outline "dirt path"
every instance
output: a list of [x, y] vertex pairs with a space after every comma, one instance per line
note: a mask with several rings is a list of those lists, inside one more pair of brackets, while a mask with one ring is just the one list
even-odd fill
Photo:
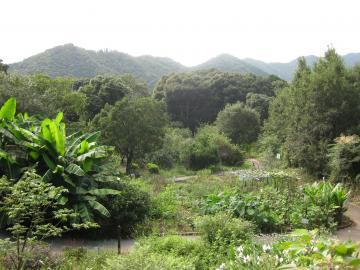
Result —
[[360, 206], [351, 203], [349, 204], [348, 205], [348, 209], [346, 213], [347, 216], [353, 221], [353, 225], [352, 226], [338, 231], [334, 234], [337, 239], [345, 241], [346, 240], [350, 240], [355, 241], [360, 243]]
[[250, 158], [245, 160], [248, 161], [251, 163], [252, 163], [253, 167], [256, 169], [260, 169], [262, 167], [260, 161], [254, 158]]

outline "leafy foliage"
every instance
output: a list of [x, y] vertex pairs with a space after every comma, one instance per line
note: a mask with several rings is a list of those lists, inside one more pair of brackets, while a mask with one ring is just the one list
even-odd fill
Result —
[[157, 165], [153, 163], [147, 163], [146, 168], [147, 166], [148, 171], [152, 174], [159, 174], [160, 170], [158, 166], [159, 165]]
[[86, 97], [83, 93], [74, 91], [71, 89], [75, 79], [69, 78], [57, 78], [53, 79], [44, 75], [22, 76], [14, 74], [6, 75], [0, 73], [0, 103], [3, 103], [11, 97], [16, 98], [18, 110], [22, 112], [26, 112], [32, 115], [36, 114], [42, 117], [56, 117], [56, 113], [61, 110], [64, 114], [64, 121], [68, 123], [81, 121], [86, 103]]
[[246, 99], [246, 106], [250, 108], [255, 110], [259, 115], [260, 117], [260, 121], [263, 123], [266, 118], [267, 120], [268, 116], [268, 112], [270, 104], [272, 97], [266, 96], [268, 95], [253, 93], [251, 92], [247, 94]]
[[297, 72], [290, 86], [279, 92], [271, 104], [269, 118], [265, 125], [266, 135], [274, 135], [281, 144], [281, 150], [288, 165], [305, 168], [313, 174], [324, 174], [327, 163], [328, 144], [342, 133], [352, 132], [358, 128], [360, 116], [359, 103], [360, 105], [357, 70], [350, 70], [346, 69], [341, 59], [333, 49], [329, 49], [324, 58], [319, 59], [312, 70], [308, 67], [304, 59], [300, 60]]
[[121, 101], [116, 103], [113, 107], [109, 106], [105, 107], [101, 112], [94, 120], [94, 125], [103, 131], [103, 137], [106, 142], [114, 146], [126, 159], [126, 172], [128, 175], [131, 171], [131, 165], [134, 160], [144, 158], [146, 153], [157, 150], [161, 147], [167, 121], [164, 105], [163, 103], [147, 97], [136, 99], [126, 98]]
[[254, 270], [271, 269], [349, 269], [353, 270], [358, 269], [360, 262], [358, 257], [359, 253], [359, 245], [352, 242], [338, 242], [329, 239], [319, 234], [317, 230], [312, 231], [302, 230], [295, 230], [283, 240], [277, 241], [271, 245], [267, 244], [261, 245], [251, 243], [239, 246], [234, 249], [234, 255], [232, 259], [221, 264], [218, 269], [231, 270], [250, 269]]
[[343, 222], [343, 215], [346, 210], [345, 204], [350, 194], [340, 185], [334, 185], [330, 183], [321, 182], [310, 185], [306, 185], [303, 189], [298, 189], [293, 191], [285, 189], [279, 189], [272, 187], [262, 188], [259, 192], [245, 193], [237, 192], [231, 193], [209, 194], [205, 200], [201, 203], [201, 209], [204, 214], [212, 214], [224, 211], [228, 211], [233, 215], [253, 222], [261, 232], [273, 232], [286, 231], [292, 228], [307, 228], [311, 229], [323, 226], [332, 230]]
[[79, 219], [83, 221], [93, 221], [93, 211], [99, 212], [105, 216], [109, 216], [107, 209], [97, 201], [97, 197], [118, 193], [118, 191], [107, 189], [97, 189], [97, 179], [95, 174], [98, 170], [102, 160], [107, 157], [111, 148], [104, 146], [99, 146], [96, 142], [99, 133], [85, 134], [77, 133], [66, 137], [65, 124], [61, 122], [63, 114], [59, 113], [56, 119], [45, 119], [40, 124], [38, 120], [21, 114], [14, 118], [15, 108], [16, 104], [14, 99], [10, 99], [1, 109], [3, 117], [0, 121], [0, 128], [1, 148], [6, 150], [0, 151], [1, 155], [0, 170], [7, 176], [16, 180], [21, 176], [23, 168], [30, 167], [36, 167], [36, 171], [42, 176], [44, 182], [49, 182], [58, 187], [65, 187], [69, 192], [61, 198], [63, 204], [75, 210], [79, 215], [75, 221]]
[[232, 143], [240, 145], [243, 144], [248, 144], [256, 140], [260, 132], [260, 119], [258, 113], [251, 109], [245, 106], [241, 103], [236, 103], [231, 105], [226, 105], [224, 109], [220, 111], [217, 117], [216, 124], [221, 132], [231, 139]]
[[343, 136], [339, 137], [335, 140], [336, 144], [331, 147], [329, 155], [330, 155], [329, 167], [330, 169], [330, 178], [335, 181], [338, 182], [354, 184], [356, 185], [360, 180], [360, 138], [356, 135], [351, 136]]
[[219, 132], [217, 128], [213, 126], [204, 126], [199, 129], [192, 142], [187, 148], [185, 153], [187, 166], [188, 166], [192, 169], [196, 169], [197, 170], [209, 167], [211, 165], [216, 165], [221, 162], [225, 165], [238, 165], [242, 163], [243, 159], [242, 152], [234, 145], [230, 143], [228, 138], [221, 134]]
[[[62, 187], [55, 187], [51, 184], [43, 182], [41, 177], [33, 171], [28, 171], [15, 183], [4, 176], [0, 179], [0, 192], [2, 199], [0, 203], [0, 211], [4, 213], [8, 216], [8, 230], [11, 234], [14, 241], [15, 249], [12, 265], [15, 269], [24, 269], [29, 263], [29, 257], [34, 251], [34, 245], [28, 245], [37, 240], [41, 240], [53, 236], [58, 236], [71, 229], [65, 223], [75, 214], [70, 210], [64, 209], [60, 199], [67, 190]], [[95, 226], [91, 223], [84, 223], [82, 224], [72, 224], [75, 228]], [[13, 252], [10, 248], [9, 255]]]
[[251, 92], [264, 94], [270, 97], [274, 95], [273, 81], [280, 80], [271, 76], [263, 78], [250, 74], [229, 73], [212, 70], [198, 71], [193, 72], [176, 74], [165, 76], [159, 81], [154, 90], [153, 96], [158, 99], [162, 99], [166, 102], [167, 110], [173, 121], [178, 121], [193, 132], [203, 123], [212, 123], [216, 118], [218, 112], [224, 108], [227, 103], [246, 102], [246, 95]]
[[176, 128], [165, 128], [165, 135], [163, 140], [163, 144], [161, 148], [148, 154], [146, 159], [159, 165], [160, 167], [169, 169], [170, 168], [177, 164], [181, 164], [185, 158], [185, 150], [192, 141], [192, 135], [189, 129]]

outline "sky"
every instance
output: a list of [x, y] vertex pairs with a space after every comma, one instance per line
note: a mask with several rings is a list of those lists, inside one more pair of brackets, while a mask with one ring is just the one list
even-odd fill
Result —
[[104, 49], [115, 50], [135, 56], [147, 54], [158, 56], [169, 57], [187, 66], [199, 64], [222, 53], [228, 53], [240, 58], [250, 57], [268, 62], [287, 62], [303, 55], [323, 55], [328, 46], [332, 46], [341, 54], [360, 51], [360, 14], [360, 0], [343, 0], [339, 1], [327, 0], [205, 0], [35, 0], [0, 0], [0, 57], [6, 63], [16, 62], [55, 46], [70, 43], [86, 49], [97, 50]]

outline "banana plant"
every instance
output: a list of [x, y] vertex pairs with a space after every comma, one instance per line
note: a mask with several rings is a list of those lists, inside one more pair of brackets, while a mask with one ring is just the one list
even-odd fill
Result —
[[[78, 218], [82, 221], [94, 221], [94, 212], [97, 212], [106, 217], [109, 217], [109, 212], [103, 205], [98, 202], [98, 198], [103, 196], [119, 194], [119, 191], [110, 189], [98, 188], [98, 181], [97, 174], [101, 169], [101, 165], [103, 161], [109, 154], [112, 148], [96, 144], [100, 133], [83, 134], [79, 132], [66, 137], [66, 127], [62, 120], [63, 114], [60, 112], [55, 119], [45, 119], [40, 122], [35, 118], [31, 118], [27, 115], [18, 114], [15, 118], [16, 106], [16, 100], [12, 97], [4, 104], [0, 110], [0, 139], [1, 143], [0, 156], [0, 161], [4, 160], [8, 168], [3, 170], [9, 177], [17, 179], [21, 174], [21, 169], [29, 167], [36, 167], [37, 172], [42, 176], [43, 181], [50, 182], [56, 186], [61, 186], [66, 188], [69, 192], [61, 198], [63, 205], [74, 209], [78, 214]], [[15, 153], [7, 150], [11, 146], [16, 149]], [[13, 173], [14, 171], [19, 171], [18, 176]]]

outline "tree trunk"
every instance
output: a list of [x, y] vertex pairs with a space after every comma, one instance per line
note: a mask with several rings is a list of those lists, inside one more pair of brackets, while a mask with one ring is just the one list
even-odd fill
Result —
[[129, 175], [131, 174], [132, 170], [132, 165], [133, 155], [133, 151], [130, 151], [128, 155], [127, 156], [126, 170], [126, 174]]

